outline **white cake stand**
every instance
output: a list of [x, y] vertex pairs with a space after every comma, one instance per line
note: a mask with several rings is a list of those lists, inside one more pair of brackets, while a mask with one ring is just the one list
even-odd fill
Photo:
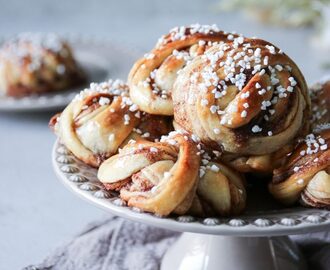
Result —
[[253, 199], [248, 202], [246, 214], [230, 218], [208, 218], [202, 219], [189, 216], [173, 216], [165, 218], [142, 212], [137, 209], [127, 207], [117, 194], [104, 190], [96, 177], [96, 170], [84, 164], [78, 160], [60, 143], [56, 142], [53, 149], [52, 158], [54, 168], [58, 177], [66, 187], [84, 199], [114, 214], [128, 219], [171, 230], [184, 232], [178, 241], [168, 250], [163, 259], [161, 266], [161, 270], [214, 270], [218, 269], [233, 270], [276, 270], [301, 270], [306, 269], [305, 261], [295, 244], [286, 235], [295, 234], [301, 234], [330, 229], [330, 211], [304, 208], [301, 207], [287, 208], [280, 207], [267, 196], [261, 194], [268, 194], [259, 190], [252, 190], [248, 196]]

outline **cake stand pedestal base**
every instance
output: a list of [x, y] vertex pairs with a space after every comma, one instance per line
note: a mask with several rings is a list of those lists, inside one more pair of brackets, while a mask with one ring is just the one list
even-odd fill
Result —
[[273, 237], [240, 237], [218, 236], [205, 234], [183, 233], [179, 239], [166, 253], [162, 261], [161, 270], [217, 270], [221, 269], [232, 270], [298, 270], [302, 270], [307, 269], [305, 262], [297, 247], [287, 236]]

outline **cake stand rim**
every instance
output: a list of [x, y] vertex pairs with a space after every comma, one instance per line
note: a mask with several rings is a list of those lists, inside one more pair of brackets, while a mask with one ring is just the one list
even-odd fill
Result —
[[[87, 166], [78, 161], [72, 154], [59, 154], [59, 149], [65, 148], [57, 138], [52, 150], [52, 162], [53, 168], [57, 177], [62, 183], [67, 188], [77, 196], [94, 205], [110, 213], [136, 222], [140, 222], [165, 229], [182, 232], [240, 237], [264, 237], [300, 234], [322, 231], [330, 228], [330, 212], [318, 209], [309, 209], [299, 212], [293, 212], [287, 215], [276, 217], [282, 214], [270, 213], [269, 217], [261, 218], [263, 217], [255, 218], [248, 216], [240, 216], [228, 218], [208, 218], [200, 219], [189, 216], [167, 217], [159, 217], [149, 213], [140, 212], [138, 209], [118, 205], [115, 201], [120, 201], [120, 199], [115, 197], [111, 198], [106, 198], [109, 193], [99, 188], [89, 181], [83, 182], [77, 182], [68, 179], [73, 176], [83, 176], [81, 173], [81, 166]], [[322, 217], [312, 213], [323, 212]], [[67, 157], [67, 161], [72, 161], [66, 163], [63, 157]], [[280, 221], [274, 222], [271, 217]], [[96, 170], [90, 167], [89, 170]], [[58, 161], [61, 156], [62, 160]]]

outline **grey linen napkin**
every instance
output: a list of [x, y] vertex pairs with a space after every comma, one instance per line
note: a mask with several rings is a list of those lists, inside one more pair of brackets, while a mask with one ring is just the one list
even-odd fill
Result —
[[[178, 233], [122, 219], [122, 218], [111, 216], [101, 220], [91, 223], [71, 241], [58, 248], [51, 254], [40, 264], [26, 267], [24, 270], [124, 270], [152, 270], [159, 269], [161, 259], [167, 249], [177, 238], [180, 234]], [[309, 269], [318, 270], [330, 270], [330, 236], [329, 232], [319, 233], [291, 237], [299, 245], [309, 264]]]
[[139, 223], [126, 220], [118, 217], [111, 216], [105, 219], [91, 223], [71, 241], [58, 248], [51, 254], [40, 264], [33, 265], [25, 268], [25, 270], [122, 270], [154, 270], [159, 268], [161, 258], [169, 246], [175, 241], [179, 234], [175, 232], [159, 229]]

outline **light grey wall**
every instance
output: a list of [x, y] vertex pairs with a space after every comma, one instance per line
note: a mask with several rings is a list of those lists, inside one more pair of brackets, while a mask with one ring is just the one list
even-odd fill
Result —
[[216, 7], [218, 0], [105, 0], [25, 0], [0, 0], [0, 36], [26, 31], [40, 31], [45, 32], [50, 31], [62, 33], [82, 33], [86, 35], [94, 35], [100, 37], [107, 37], [130, 46], [136, 46], [145, 50], [151, 48], [159, 36], [174, 26], [198, 22], [209, 24], [216, 23], [225, 30], [230, 31], [235, 30], [249, 36], [257, 36], [273, 42], [290, 55], [301, 67], [309, 81], [315, 81], [326, 72], [320, 69], [320, 64], [324, 59], [324, 55], [310, 46], [311, 30], [301, 29], [287, 29], [265, 26], [245, 18], [239, 13], [219, 13]]
[[5, 34], [20, 31], [29, 31], [27, 30], [40, 31], [81, 32], [107, 35], [115, 35], [121, 38], [132, 34], [142, 36], [156, 25], [161, 29], [167, 29], [169, 25], [173, 26], [178, 21], [192, 23], [187, 18], [193, 16], [196, 20], [205, 19], [217, 1], [207, 0], [201, 1], [197, 0], [185, 1], [166, 0], [168, 1], [150, 0], [94, 0], [60, 0], [56, 1], [32, 0], [23, 1], [19, 0], [8, 1], [0, 0], [0, 32]]

